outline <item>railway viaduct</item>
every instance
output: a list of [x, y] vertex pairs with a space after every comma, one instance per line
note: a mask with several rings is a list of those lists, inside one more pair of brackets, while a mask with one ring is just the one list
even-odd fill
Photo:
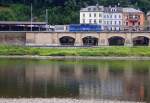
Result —
[[17, 32], [12, 31], [6, 32], [0, 32], [0, 44], [6, 44], [17, 45], [36, 46], [114, 46], [112, 45], [119, 46], [134, 46], [139, 45], [150, 46], [150, 32], [143, 31], [141, 32], [27, 32], [15, 31]]
[[126, 46], [132, 46], [139, 45], [150, 46], [150, 32], [146, 32], [144, 31], [142, 32], [26, 32], [26, 43], [24, 43], [28, 46], [114, 46], [112, 45], [121, 46], [119, 45]]

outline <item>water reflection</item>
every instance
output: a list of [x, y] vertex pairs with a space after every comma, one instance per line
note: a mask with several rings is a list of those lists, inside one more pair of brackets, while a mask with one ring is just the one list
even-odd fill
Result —
[[58, 61], [34, 60], [30, 60], [0, 59], [0, 97], [9, 97], [13, 98], [24, 97], [46, 97], [44, 98], [59, 97], [63, 98], [65, 97], [85, 99], [87, 98], [96, 99], [116, 99], [120, 100], [141, 101], [150, 101], [150, 66], [149, 61], [94, 61], [96, 62], [90, 61], [71, 61], [73, 62], [65, 61]]

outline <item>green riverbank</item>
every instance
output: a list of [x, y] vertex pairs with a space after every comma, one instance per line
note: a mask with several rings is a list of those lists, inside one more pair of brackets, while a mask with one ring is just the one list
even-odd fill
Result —
[[6, 55], [4, 56], [15, 55], [28, 55], [49, 56], [103, 56], [108, 57], [112, 56], [123, 57], [131, 56], [138, 57], [144, 57], [142, 56], [149, 57], [150, 55], [150, 48], [148, 47], [108, 47], [92, 48], [38, 48], [28, 47], [12, 46], [0, 46], [0, 55]]

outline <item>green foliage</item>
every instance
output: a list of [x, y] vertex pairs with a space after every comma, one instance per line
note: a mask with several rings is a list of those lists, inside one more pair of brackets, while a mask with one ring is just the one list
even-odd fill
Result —
[[0, 55], [31, 55], [48, 56], [119, 56], [123, 57], [128, 56], [150, 56], [150, 48], [148, 47], [130, 47], [132, 48], [128, 47], [109, 47], [93, 48], [34, 48], [28, 47], [12, 46], [6, 46], [1, 45], [0, 48]]
[[3, 7], [2, 5], [1, 9], [3, 10], [0, 10], [0, 20], [3, 21], [18, 21], [16, 20], [21, 21], [29, 20], [30, 16], [29, 15], [29, 11], [30, 11], [28, 7], [20, 4], [13, 4], [7, 7]]
[[13, 14], [10, 10], [8, 10], [0, 12], [0, 15], [1, 21], [6, 21], [15, 20], [15, 16]]
[[30, 13], [30, 8], [26, 6], [18, 4], [14, 4], [10, 6], [10, 10], [12, 10], [12, 12], [16, 20], [22, 21], [25, 20], [29, 20], [30, 19], [30, 15], [29, 11]]
[[119, 4], [120, 6], [127, 7], [135, 7], [140, 9], [144, 11], [145, 13], [150, 10], [150, 0], [0, 0], [0, 21], [7, 20], [12, 20], [25, 21], [29, 21], [30, 19], [30, 8], [31, 2], [33, 5], [33, 12], [34, 20], [37, 21], [45, 21], [45, 10], [48, 9], [49, 15], [48, 14], [49, 23], [52, 24], [66, 24], [75, 23], [79, 23], [79, 12], [80, 8], [90, 5], [94, 5], [97, 3], [99, 3], [101, 5], [107, 6], [111, 5], [114, 6]]

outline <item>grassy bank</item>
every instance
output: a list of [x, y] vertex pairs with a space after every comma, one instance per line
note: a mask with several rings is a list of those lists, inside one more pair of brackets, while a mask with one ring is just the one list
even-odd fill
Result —
[[150, 56], [150, 48], [148, 47], [109, 47], [93, 48], [35, 48], [27, 47], [11, 46], [0, 46], [0, 55], [31, 55], [48, 56]]

